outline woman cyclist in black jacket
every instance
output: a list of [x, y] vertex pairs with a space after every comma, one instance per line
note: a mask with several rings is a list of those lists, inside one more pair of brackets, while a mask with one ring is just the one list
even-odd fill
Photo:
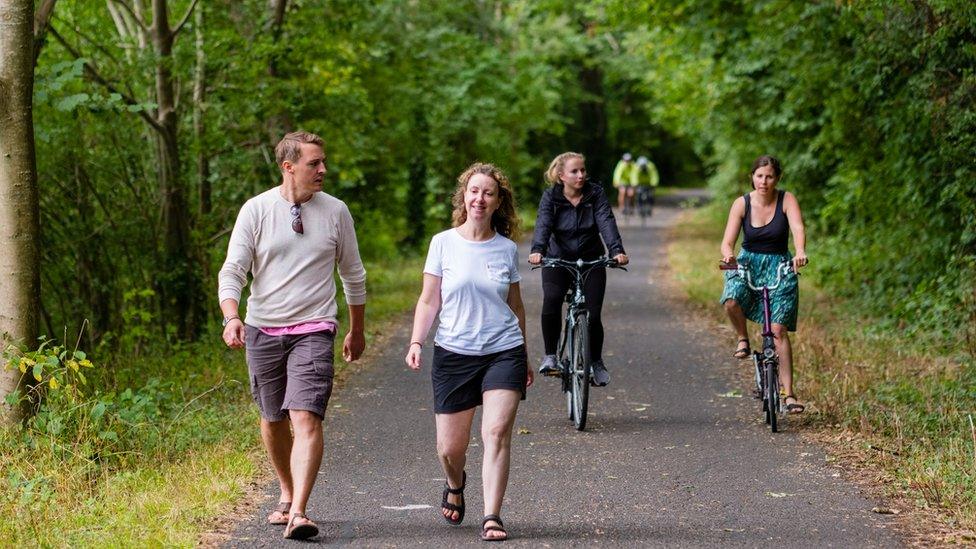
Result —
[[[553, 185], [543, 193], [538, 210], [529, 263], [539, 265], [543, 257], [551, 257], [574, 261], [580, 259], [587, 261], [599, 258], [607, 253], [622, 265], [629, 263], [610, 205], [601, 184], [587, 180], [583, 155], [567, 151], [553, 159], [546, 173], [546, 180]], [[565, 269], [543, 269], [542, 276], [544, 299], [541, 320], [545, 353], [539, 372], [544, 375], [554, 375], [558, 373], [555, 355], [562, 324], [562, 306], [565, 296], [573, 281], [572, 276]], [[606, 287], [606, 269], [598, 268], [589, 273], [584, 286], [585, 304], [590, 316], [590, 351], [594, 385], [605, 386], [609, 381], [609, 374], [602, 360], [604, 332], [600, 316]]]

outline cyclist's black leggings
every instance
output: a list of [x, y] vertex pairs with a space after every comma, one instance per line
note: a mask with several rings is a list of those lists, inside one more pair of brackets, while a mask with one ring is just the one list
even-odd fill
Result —
[[[544, 297], [541, 320], [546, 355], [556, 354], [560, 334], [564, 319], [563, 311], [564, 297], [573, 284], [573, 274], [562, 268], [546, 268], [541, 271]], [[606, 268], [593, 268], [587, 275], [584, 284], [585, 306], [589, 313], [590, 358], [594, 361], [601, 359], [604, 336], [604, 331], [601, 319], [601, 312], [606, 286]]]

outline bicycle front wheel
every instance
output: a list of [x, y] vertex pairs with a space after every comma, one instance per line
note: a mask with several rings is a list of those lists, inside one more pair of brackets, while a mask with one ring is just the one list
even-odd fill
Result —
[[765, 370], [766, 386], [765, 390], [767, 401], [767, 422], [770, 426], [772, 432], [778, 432], [778, 427], [777, 423], [779, 408], [779, 390], [778, 373], [775, 360], [766, 360]]
[[573, 353], [570, 370], [571, 392], [574, 424], [577, 430], [584, 430], [586, 424], [591, 368], [589, 350], [588, 317], [584, 314], [580, 314], [576, 321], [573, 331]]

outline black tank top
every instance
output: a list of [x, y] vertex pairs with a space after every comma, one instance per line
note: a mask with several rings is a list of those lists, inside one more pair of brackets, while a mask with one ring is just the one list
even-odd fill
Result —
[[774, 215], [769, 223], [761, 227], [753, 227], [751, 221], [751, 206], [749, 193], [744, 194], [745, 212], [742, 225], [744, 238], [742, 247], [749, 252], [775, 254], [788, 254], [789, 222], [783, 210], [783, 203], [785, 191], [779, 190]]

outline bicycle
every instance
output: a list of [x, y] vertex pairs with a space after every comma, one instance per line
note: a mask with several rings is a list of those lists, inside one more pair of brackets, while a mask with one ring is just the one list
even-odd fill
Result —
[[637, 212], [640, 217], [642, 227], [646, 227], [646, 220], [652, 215], [652, 211], [654, 200], [653, 187], [642, 185], [637, 187], [636, 194], [636, 206]]
[[763, 305], [762, 350], [753, 352], [753, 360], [755, 368], [756, 398], [762, 399], [765, 421], [770, 427], [772, 432], [778, 432], [779, 417], [786, 412], [780, 399], [778, 365], [779, 367], [779, 358], [775, 348], [775, 342], [771, 327], [770, 292], [778, 288], [784, 275], [792, 273], [796, 276], [790, 261], [784, 261], [776, 267], [777, 276], [775, 284], [758, 287], [753, 285], [750, 271], [747, 264], [733, 263], [720, 262], [719, 269], [724, 270], [733, 270], [737, 272], [732, 276], [742, 276], [748, 288], [760, 293]]
[[583, 291], [586, 276], [592, 269], [604, 267], [616, 268], [627, 271], [616, 260], [603, 257], [592, 261], [571, 261], [555, 258], [543, 258], [541, 264], [532, 269], [564, 267], [574, 274], [574, 286], [567, 292], [565, 299], [568, 304], [564, 326], [558, 346], [557, 359], [561, 381], [561, 390], [566, 393], [568, 415], [577, 430], [581, 431], [585, 429], [588, 406], [589, 387], [592, 381], [591, 362], [589, 352], [589, 313], [584, 306], [585, 298]]

